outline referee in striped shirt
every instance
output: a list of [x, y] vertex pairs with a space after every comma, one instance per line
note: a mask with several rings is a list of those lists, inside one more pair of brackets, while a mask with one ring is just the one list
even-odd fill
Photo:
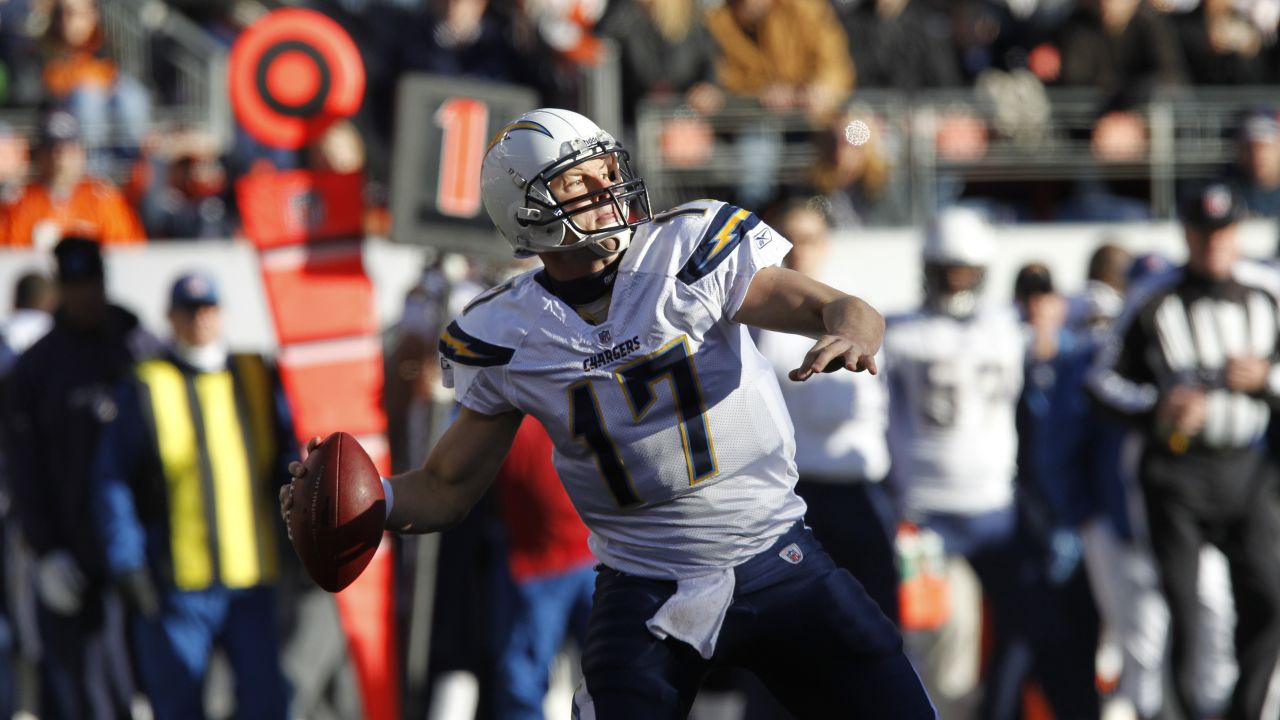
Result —
[[1129, 301], [1089, 377], [1089, 391], [1099, 403], [1140, 425], [1147, 439], [1139, 471], [1151, 539], [1171, 614], [1172, 660], [1178, 701], [1185, 718], [1198, 718], [1195, 682], [1198, 556], [1204, 542], [1218, 546], [1229, 560], [1238, 620], [1236, 636], [1240, 676], [1232, 698], [1229, 719], [1254, 720], [1276, 712], [1268, 700], [1268, 687], [1280, 648], [1280, 518], [1272, 497], [1278, 474], [1261, 443], [1273, 407], [1280, 403], [1278, 308], [1267, 271], [1241, 260], [1236, 225], [1241, 214], [1240, 197], [1227, 185], [1211, 184], [1189, 199], [1183, 214], [1188, 263], [1131, 289]]

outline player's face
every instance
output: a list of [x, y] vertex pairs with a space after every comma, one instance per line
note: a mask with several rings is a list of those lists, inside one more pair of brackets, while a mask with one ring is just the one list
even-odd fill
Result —
[[944, 288], [947, 293], [958, 293], [974, 289], [982, 279], [982, 268], [971, 266], [952, 265], [947, 267], [944, 274]]
[[618, 182], [617, 163], [612, 156], [589, 159], [571, 167], [551, 180], [549, 185], [555, 199], [564, 204], [565, 209], [570, 211], [596, 202], [603, 202], [600, 206], [574, 214], [573, 221], [582, 230], [589, 232], [620, 225], [624, 222], [615, 203], [608, 201], [610, 196], [606, 189]]

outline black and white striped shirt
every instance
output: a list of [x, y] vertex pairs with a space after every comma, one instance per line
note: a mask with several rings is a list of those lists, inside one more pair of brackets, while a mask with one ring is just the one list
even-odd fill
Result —
[[[1207, 393], [1207, 416], [1204, 427], [1191, 442], [1191, 448], [1226, 449], [1247, 447], [1259, 441], [1268, 426], [1271, 405], [1280, 402], [1280, 367], [1277, 363], [1280, 319], [1275, 291], [1280, 277], [1267, 267], [1248, 262], [1240, 264], [1232, 279], [1213, 282], [1178, 269], [1150, 279], [1133, 290], [1125, 309], [1100, 352], [1089, 379], [1089, 390], [1100, 403], [1121, 414], [1144, 423], [1152, 434], [1156, 432], [1154, 416], [1160, 396], [1174, 385], [1196, 385]], [[1223, 381], [1223, 369], [1229, 356], [1264, 356], [1273, 362], [1268, 382], [1261, 394], [1254, 395], [1228, 390]]]

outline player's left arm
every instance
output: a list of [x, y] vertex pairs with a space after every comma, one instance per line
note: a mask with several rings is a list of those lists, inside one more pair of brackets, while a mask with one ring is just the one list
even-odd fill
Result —
[[836, 371], [842, 367], [854, 371], [867, 370], [873, 374], [877, 372], [874, 356], [879, 349], [886, 324], [880, 313], [860, 298], [846, 294], [798, 272], [779, 267], [766, 267], [756, 273], [733, 320], [759, 328], [808, 336], [817, 340], [799, 366], [788, 374], [792, 381], [803, 381], [815, 373]]

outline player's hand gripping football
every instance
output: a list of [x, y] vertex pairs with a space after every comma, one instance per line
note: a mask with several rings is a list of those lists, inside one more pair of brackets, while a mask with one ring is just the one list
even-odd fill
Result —
[[292, 532], [290, 520], [290, 515], [294, 501], [293, 492], [296, 479], [304, 477], [307, 472], [305, 460], [320, 444], [322, 440], [318, 435], [307, 441], [301, 460], [291, 462], [288, 467], [291, 478], [289, 483], [281, 487], [279, 494], [280, 511], [291, 540]]

